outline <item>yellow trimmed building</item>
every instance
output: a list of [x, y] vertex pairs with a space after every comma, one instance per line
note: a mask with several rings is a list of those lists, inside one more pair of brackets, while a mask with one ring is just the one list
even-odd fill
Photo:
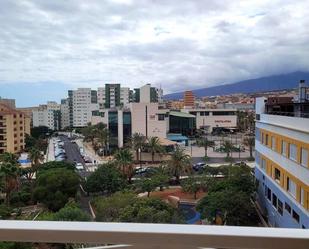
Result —
[[5, 152], [16, 153], [23, 151], [25, 147], [25, 138], [26, 134], [30, 134], [30, 126], [31, 118], [24, 113], [15, 109], [15, 108], [4, 103], [0, 102], [0, 154]]
[[255, 174], [258, 184], [258, 201], [268, 219], [270, 225], [275, 227], [298, 228], [309, 228], [309, 102], [302, 102], [291, 99], [283, 98], [258, 98], [256, 101], [256, 161]]

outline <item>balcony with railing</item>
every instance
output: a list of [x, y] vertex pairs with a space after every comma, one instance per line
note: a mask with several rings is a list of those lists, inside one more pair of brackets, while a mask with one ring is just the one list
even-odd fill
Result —
[[293, 229], [271, 228], [219, 226], [193, 225], [150, 224], [124, 223], [79, 222], [22, 221], [12, 221], [2, 220], [0, 223], [0, 241], [33, 242], [60, 243], [67, 243], [82, 244], [86, 247], [90, 245], [96, 245], [96, 248], [126, 248], [139, 249], [168, 248], [174, 249], [222, 248], [244, 248], [248, 249], [252, 248], [275, 249], [309, 249], [309, 230], [303, 229]]

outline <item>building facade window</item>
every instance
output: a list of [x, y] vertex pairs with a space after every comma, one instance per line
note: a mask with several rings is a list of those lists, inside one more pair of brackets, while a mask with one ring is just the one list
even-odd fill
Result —
[[304, 205], [305, 192], [303, 188], [301, 188], [300, 191], [300, 201], [301, 205], [305, 206]]
[[274, 150], [275, 152], [276, 148], [276, 139], [273, 135], [271, 139], [271, 144], [272, 150]]
[[297, 161], [297, 146], [294, 144], [289, 144], [289, 158], [294, 161]]
[[286, 156], [287, 147], [287, 143], [284, 141], [282, 141], [281, 152], [283, 156]]
[[268, 146], [269, 144], [269, 135], [267, 133], [265, 136], [265, 145]]
[[272, 204], [277, 210], [277, 197], [273, 192], [272, 197]]
[[293, 209], [292, 216], [299, 224], [299, 222], [300, 218], [298, 213], [294, 210]]
[[270, 202], [271, 200], [271, 190], [269, 187], [267, 190], [267, 197]]
[[164, 121], [165, 119], [165, 114], [158, 114], [158, 120], [160, 121]]
[[281, 173], [279, 169], [275, 168], [275, 173], [274, 171], [275, 175], [274, 173], [275, 177], [275, 181], [279, 183], [280, 183], [281, 175]]
[[303, 148], [301, 148], [301, 165], [305, 167], [308, 167], [308, 150]]
[[282, 217], [283, 213], [283, 204], [280, 200], [279, 198], [278, 201], [278, 212]]
[[296, 197], [296, 185], [294, 181], [292, 181], [288, 176], [287, 178], [287, 190], [295, 199]]
[[290, 215], [291, 213], [291, 206], [287, 203], [285, 201], [285, 209]]
[[263, 157], [261, 160], [261, 168], [264, 170], [266, 170], [266, 161]]

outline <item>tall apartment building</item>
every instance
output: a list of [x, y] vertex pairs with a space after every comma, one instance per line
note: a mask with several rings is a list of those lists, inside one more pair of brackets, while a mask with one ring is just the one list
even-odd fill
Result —
[[82, 127], [87, 126], [88, 123], [91, 122], [92, 111], [98, 110], [98, 104], [97, 91], [94, 91], [89, 88], [79, 88], [76, 90], [69, 90], [68, 93], [68, 99], [69, 119], [68, 117], [69, 121], [71, 127]]
[[147, 84], [139, 88], [134, 89], [134, 93], [133, 102], [142, 103], [153, 103], [158, 102], [158, 101], [160, 97], [160, 102], [162, 99], [163, 91], [154, 87], [151, 87], [151, 84]]
[[122, 88], [120, 84], [105, 84], [105, 87], [98, 88], [98, 93], [97, 95], [99, 107], [100, 109], [113, 108], [122, 106], [126, 106], [130, 101], [130, 89], [127, 87], [123, 87]]
[[307, 93], [305, 99], [298, 98], [297, 101], [285, 98], [257, 98], [256, 103], [256, 161], [255, 174], [258, 184], [258, 201], [268, 219], [269, 223], [273, 226], [277, 227], [296, 228], [309, 228], [309, 99]]
[[0, 154], [5, 152], [16, 153], [24, 150], [25, 146], [25, 138], [26, 134], [30, 134], [30, 117], [26, 116], [23, 112], [19, 111], [14, 108], [12, 108], [6, 104], [0, 103]]
[[14, 109], [15, 107], [16, 109], [15, 100], [16, 99], [11, 99], [1, 98], [0, 96], [0, 103], [3, 104], [7, 105], [9, 107]]
[[61, 129], [63, 129], [69, 127], [70, 127], [70, 117], [69, 100], [67, 99], [62, 99], [61, 102], [60, 106], [61, 120]]
[[61, 127], [61, 118], [60, 105], [56, 102], [52, 101], [48, 101], [46, 105], [40, 105], [37, 109], [33, 110], [32, 117], [33, 127], [45, 126], [52, 130], [59, 130]]
[[194, 108], [195, 104], [195, 98], [192, 91], [185, 91], [184, 94], [184, 107], [185, 109], [190, 108]]

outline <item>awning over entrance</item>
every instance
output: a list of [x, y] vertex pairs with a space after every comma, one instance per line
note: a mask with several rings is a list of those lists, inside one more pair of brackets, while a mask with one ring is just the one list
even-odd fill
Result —
[[187, 118], [195, 118], [195, 116], [191, 114], [183, 112], [171, 111], [170, 111], [169, 115], [172, 116]]

